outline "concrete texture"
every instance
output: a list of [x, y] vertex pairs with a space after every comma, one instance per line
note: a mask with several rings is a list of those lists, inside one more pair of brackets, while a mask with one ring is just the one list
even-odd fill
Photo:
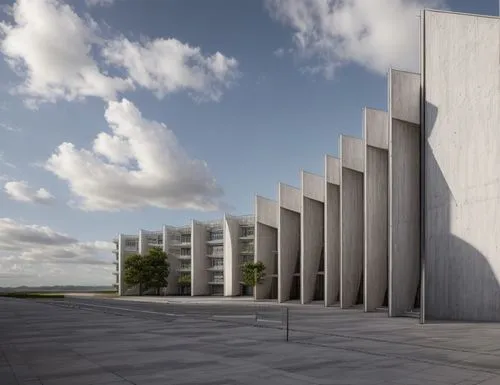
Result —
[[365, 161], [364, 184], [364, 307], [365, 311], [373, 311], [383, 305], [388, 285], [388, 134], [389, 128], [387, 112], [366, 108], [364, 112]]
[[496, 17], [486, 17], [425, 11], [425, 62], [424, 79], [425, 101], [425, 260], [425, 313], [427, 319], [452, 319], [482, 321], [500, 321], [500, 166], [500, 87], [499, 59], [500, 55], [500, 19]]
[[325, 306], [330, 306], [338, 301], [340, 289], [340, 166], [340, 159], [327, 155], [325, 157], [325, 184], [324, 223], [325, 239], [324, 244], [325, 266]]
[[191, 237], [191, 295], [208, 295], [210, 292], [209, 283], [210, 275], [207, 269], [209, 266], [209, 260], [206, 255], [207, 253], [206, 247], [207, 235], [207, 230], [204, 224], [193, 220], [192, 222]]
[[324, 209], [325, 181], [324, 177], [302, 171], [301, 175], [302, 197], [301, 220], [301, 234], [300, 236], [301, 248], [300, 254], [301, 258], [301, 274], [300, 278], [301, 296], [301, 304], [309, 303], [314, 299], [314, 295], [319, 268], [324, 249]]
[[279, 185], [279, 214], [278, 237], [278, 302], [285, 302], [289, 300], [292, 287], [293, 278], [295, 271], [295, 267], [300, 257], [300, 218], [302, 194], [300, 189], [281, 183]]
[[[389, 319], [381, 313], [361, 314], [355, 311], [313, 306], [303, 307], [290, 307], [290, 342], [284, 342], [281, 327], [281, 310], [279, 306], [233, 306], [133, 303], [126, 301], [65, 301], [53, 305], [28, 301], [0, 299], [0, 381], [2, 385], [34, 384], [55, 385], [123, 385], [127, 384], [144, 385], [309, 385], [346, 384], [355, 385], [400, 384], [423, 385], [432, 384], [495, 385], [500, 382], [499, 360], [500, 356], [495, 336], [500, 332], [498, 325], [470, 324], [432, 324], [421, 326], [411, 319]], [[278, 322], [254, 322], [257, 313], [257, 320]]]
[[224, 231], [224, 296], [235, 296], [240, 294], [240, 277], [239, 252], [239, 248], [240, 226], [237, 218], [234, 218], [226, 214], [223, 221]]
[[420, 74], [391, 70], [389, 74], [389, 246], [389, 286], [388, 299], [390, 316], [399, 316], [414, 309], [420, 274], [420, 149]]
[[340, 228], [341, 248], [340, 252], [341, 258], [340, 265], [341, 269], [340, 288], [340, 308], [347, 308], [356, 304], [360, 290], [363, 273], [363, 248], [364, 238], [363, 234], [364, 224], [363, 186], [364, 148], [364, 140], [344, 136], [340, 136], [341, 179], [340, 188]]
[[275, 266], [274, 260], [277, 259], [278, 237], [278, 202], [258, 196], [256, 196], [255, 205], [255, 261], [262, 261], [266, 268], [265, 273], [265, 277], [261, 283], [256, 286], [254, 293], [256, 299], [267, 299], [271, 298], [271, 293], [273, 276], [278, 272], [274, 270]]
[[180, 265], [178, 258], [174, 254], [174, 249], [172, 243], [172, 236], [173, 228], [169, 226], [164, 225], [162, 229], [163, 237], [163, 251], [167, 252], [168, 261], [170, 265], [170, 272], [167, 278], [167, 282], [166, 295], [172, 295], [177, 294], [178, 288], [177, 282], [178, 278], [178, 274], [176, 270]]

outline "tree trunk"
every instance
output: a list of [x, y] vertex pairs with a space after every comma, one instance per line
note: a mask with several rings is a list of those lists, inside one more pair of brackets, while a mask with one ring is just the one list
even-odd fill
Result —
[[140, 283], [139, 286], [139, 296], [142, 296], [142, 283]]

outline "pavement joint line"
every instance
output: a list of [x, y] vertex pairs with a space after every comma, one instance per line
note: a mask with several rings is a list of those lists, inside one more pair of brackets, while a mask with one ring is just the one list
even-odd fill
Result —
[[133, 309], [114, 306], [94, 305], [95, 304], [82, 303], [78, 303], [74, 302], [77, 306], [79, 309], [81, 305], [82, 306], [110, 309], [120, 310], [134, 312], [152, 314], [157, 314], [175, 317], [183, 317], [186, 315], [182, 314], [179, 314], [160, 312], [144, 310]]

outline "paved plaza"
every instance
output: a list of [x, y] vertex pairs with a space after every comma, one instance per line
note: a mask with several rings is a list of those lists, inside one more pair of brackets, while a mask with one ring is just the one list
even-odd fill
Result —
[[383, 313], [364, 314], [358, 308], [348, 311], [317, 306], [290, 306], [289, 343], [284, 340], [283, 320], [284, 308], [275, 305], [246, 303], [183, 303], [157, 299], [151, 302], [88, 298], [74, 298], [57, 301], [41, 301], [1, 298], [0, 306], [0, 385], [22, 384], [65, 385], [95, 384], [178, 385], [183, 384], [228, 385], [387, 384], [410, 385], [444, 384], [467, 385], [500, 385], [500, 324], [437, 323], [422, 325], [412, 318], [390, 319]]

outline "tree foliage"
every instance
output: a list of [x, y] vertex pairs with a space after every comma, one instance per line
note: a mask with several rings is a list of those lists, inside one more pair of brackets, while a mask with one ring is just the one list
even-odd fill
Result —
[[167, 280], [170, 270], [166, 253], [159, 248], [151, 248], [149, 253], [143, 256], [137, 254], [129, 256], [125, 261], [124, 272], [124, 282], [128, 285], [134, 286], [139, 285], [139, 295], [142, 295], [144, 290], [155, 289], [156, 294], [159, 294], [160, 289], [167, 286]]
[[254, 287], [261, 282], [265, 275], [264, 270], [265, 272], [265, 265], [260, 261], [256, 262], [247, 262], [243, 264], [242, 269], [242, 280], [245, 285], [249, 286]]
[[178, 281], [177, 281], [179, 285], [183, 285], [187, 286], [191, 284], [191, 275], [189, 274], [182, 274], [178, 277]]

